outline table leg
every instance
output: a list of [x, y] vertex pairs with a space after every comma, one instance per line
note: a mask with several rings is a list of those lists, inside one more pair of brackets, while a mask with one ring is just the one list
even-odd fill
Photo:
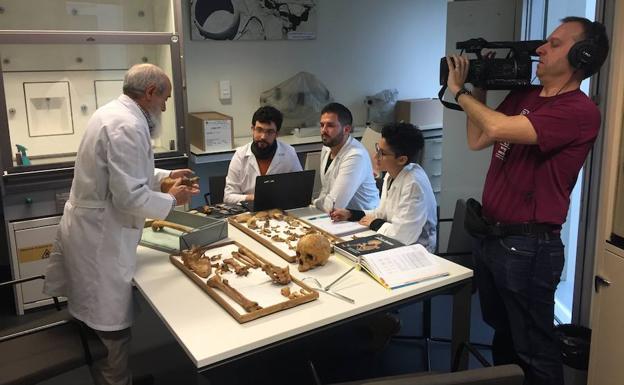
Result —
[[[453, 294], [452, 329], [451, 356], [451, 366], [452, 370], [464, 370], [468, 369], [468, 350], [461, 347], [464, 342], [468, 342], [470, 337], [470, 320], [472, 285], [472, 281], [468, 280], [458, 288]], [[460, 357], [456, 357], [461, 349]]]

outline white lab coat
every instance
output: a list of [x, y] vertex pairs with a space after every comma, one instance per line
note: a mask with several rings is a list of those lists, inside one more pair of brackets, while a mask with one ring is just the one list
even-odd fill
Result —
[[154, 160], [147, 121], [136, 103], [127, 96], [122, 95], [96, 111], [90, 119], [78, 150], [75, 166], [75, 171], [69, 199], [65, 206], [53, 252], [48, 265], [44, 290], [48, 295], [63, 295], [68, 297], [68, 309], [72, 315], [94, 329], [104, 331], [120, 330], [132, 326], [132, 280], [136, 265], [136, 250], [146, 217], [161, 219], [166, 217], [172, 208], [173, 197], [166, 193], [161, 193], [159, 187], [161, 179], [168, 175], [168, 171], [154, 169]]
[[314, 200], [314, 204], [318, 209], [328, 212], [335, 208], [344, 208], [356, 210], [365, 210], [377, 207], [379, 200], [379, 191], [376, 186], [370, 157], [367, 151], [359, 141], [350, 136], [325, 172], [326, 165], [330, 156], [330, 147], [323, 146], [321, 153], [320, 172], [322, 187], [318, 198]]
[[429, 180], [424, 170], [419, 164], [410, 163], [403, 168], [388, 189], [389, 173], [385, 176], [382, 189], [381, 203], [375, 210], [365, 211], [366, 214], [386, 221], [377, 232], [400, 241], [405, 244], [419, 243], [432, 253], [435, 249], [436, 243], [436, 232], [437, 214], [435, 197]]
[[[247, 194], [253, 194], [255, 190], [256, 177], [261, 175], [256, 158], [251, 149], [251, 142], [236, 149], [235, 153], [229, 165], [224, 192], [224, 203], [231, 204], [236, 204], [245, 200]], [[292, 172], [302, 171], [301, 163], [293, 147], [276, 139], [277, 141], [277, 148], [267, 172], [268, 175]]]

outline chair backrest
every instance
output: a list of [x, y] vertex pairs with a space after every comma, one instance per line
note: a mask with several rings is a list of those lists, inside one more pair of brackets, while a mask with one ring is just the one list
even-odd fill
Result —
[[[473, 238], [467, 232], [464, 227], [464, 221], [466, 209], [466, 201], [463, 199], [458, 199], [456, 203], [455, 209], [453, 217], [446, 251], [438, 254], [443, 257], [461, 265], [472, 269], [474, 265], [472, 257]], [[444, 221], [440, 218], [439, 222]]]
[[457, 199], [456, 205], [450, 232], [448, 244], [446, 253], [462, 253], [471, 251], [472, 249], [473, 237], [465, 230], [464, 223], [466, 208], [466, 201], [463, 199]]
[[376, 165], [375, 158], [374, 160], [375, 154], [375, 145], [381, 138], [381, 133], [376, 131], [369, 127], [366, 128], [361, 139], [362, 145], [366, 148], [369, 154], [375, 175], [376, 176], [380, 175], [380, 171], [375, 169]]
[[315, 175], [313, 191], [312, 195], [313, 199], [317, 197], [320, 193], [321, 188], [320, 171], [321, 173], [320, 167], [320, 163], [321, 151], [315, 152], [308, 152], [306, 155], [304, 170], [314, 170], [316, 171]]
[[213, 205], [218, 204], [223, 202], [224, 196], [224, 191], [226, 179], [225, 175], [220, 176], [211, 176], [208, 178], [209, 190], [209, 202], [205, 203]]
[[349, 382], [345, 382], [332, 385], [481, 385], [485, 384], [490, 385], [523, 385], [524, 374], [521, 368], [517, 365], [500, 365], [500, 366], [480, 368], [462, 371], [447, 373], [423, 373], [421, 372], [374, 379], [361, 380]]

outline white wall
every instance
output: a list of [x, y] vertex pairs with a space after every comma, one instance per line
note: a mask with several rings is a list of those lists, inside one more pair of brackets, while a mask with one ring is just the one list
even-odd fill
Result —
[[[190, 41], [189, 12], [188, 6], [184, 7], [186, 71], [188, 104], [188, 112], [210, 111], [214, 110], [234, 117], [234, 136], [247, 136], [252, 115], [259, 105], [259, 94], [301, 71], [307, 71], [315, 75], [330, 91], [334, 99], [346, 105], [353, 111], [355, 124], [363, 124], [365, 120], [364, 97], [387, 88], [399, 89], [399, 98], [435, 97], [438, 90], [439, 59], [444, 53], [446, 14], [446, 0], [318, 0], [318, 22], [317, 39], [310, 41]], [[231, 80], [232, 104], [222, 104], [218, 98], [218, 80]]]
[[[440, 209], [442, 218], [452, 218], [455, 205], [457, 199], [472, 197], [481, 201], [482, 190], [491, 155], [491, 147], [481, 151], [469, 151], [466, 141], [466, 113], [445, 109], [443, 117], [444, 133], [442, 164], [442, 190], [440, 196]], [[505, 41], [516, 40], [520, 30], [518, 21], [521, 16], [521, 9], [518, 8], [519, 0], [482, 0], [478, 1], [457, 1], [448, 3], [448, 18], [446, 46], [449, 53], [456, 52], [455, 47], [456, 42], [478, 37], [482, 37], [489, 41]], [[494, 109], [502, 100], [508, 91], [489, 91], [488, 95], [487, 104]], [[445, 227], [441, 227], [441, 241], [447, 239]], [[452, 95], [447, 95], [446, 100], [452, 100]]]

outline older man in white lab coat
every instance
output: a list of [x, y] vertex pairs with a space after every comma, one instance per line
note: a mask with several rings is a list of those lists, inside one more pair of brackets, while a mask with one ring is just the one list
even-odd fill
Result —
[[224, 193], [224, 203], [235, 204], [245, 201], [253, 201], [255, 188], [256, 177], [262, 175], [268, 175], [300, 171], [302, 170], [301, 164], [293, 147], [276, 139], [277, 138], [283, 119], [281, 112], [272, 106], [262, 106], [253, 114], [251, 126], [253, 141], [237, 149], [230, 163], [228, 171]]
[[166, 177], [180, 178], [192, 172], [187, 169], [168, 171], [155, 169], [151, 140], [158, 130], [160, 116], [171, 93], [171, 82], [160, 68], [150, 64], [139, 64], [129, 69], [124, 78], [123, 95], [97, 110], [89, 120], [76, 157], [74, 178], [69, 199], [65, 206], [54, 250], [49, 260], [44, 291], [51, 295], [63, 295], [67, 297], [70, 314], [94, 330], [108, 349], [108, 357], [93, 365], [92, 373], [95, 384], [109, 384], [130, 385], [132, 381], [128, 365], [130, 329], [132, 322], [132, 279], [135, 271], [137, 246], [146, 217], [164, 219], [175, 205], [186, 203], [192, 194], [199, 192], [197, 186], [189, 187], [180, 184], [179, 178], [167, 194], [160, 192], [160, 181]]
[[321, 137], [324, 146], [321, 152], [320, 176], [322, 187], [318, 198], [313, 203], [318, 209], [329, 212], [335, 208], [345, 208], [359, 210], [366, 210], [375, 208], [379, 202], [379, 193], [374, 178], [370, 157], [367, 151], [361, 143], [350, 135], [352, 128], [352, 114], [344, 105], [337, 103], [330, 103], [322, 109], [320, 121]]

